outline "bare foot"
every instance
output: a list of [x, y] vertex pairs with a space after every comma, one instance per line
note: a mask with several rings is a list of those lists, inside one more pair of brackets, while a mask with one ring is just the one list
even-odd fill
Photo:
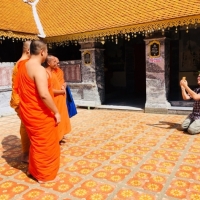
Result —
[[35, 180], [39, 183], [42, 184], [51, 183], [55, 183], [61, 180], [61, 178], [57, 176], [55, 179], [48, 181], [42, 181], [35, 179], [36, 178], [32, 176], [28, 170], [27, 169], [26, 175], [30, 178], [34, 179]]
[[21, 162], [28, 163], [29, 163], [29, 153], [22, 153], [21, 160]]
[[36, 180], [39, 181], [37, 182], [41, 184], [50, 183], [55, 183], [59, 181], [60, 181], [60, 177], [56, 177], [55, 179], [48, 181], [42, 181]]
[[27, 169], [26, 173], [27, 177], [28, 177], [37, 181], [30, 173]]
[[66, 143], [63, 139], [59, 141], [60, 146], [61, 145], [64, 145]]

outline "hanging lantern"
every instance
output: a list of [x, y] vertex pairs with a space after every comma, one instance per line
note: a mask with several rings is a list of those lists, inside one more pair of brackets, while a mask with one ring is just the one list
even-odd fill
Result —
[[186, 33], [190, 32], [189, 31], [189, 27], [187, 25], [186, 27]]
[[176, 26], [175, 33], [178, 33], [178, 28]]
[[129, 33], [127, 37], [128, 41], [130, 41], [130, 37]]
[[125, 40], [127, 40], [127, 34], [125, 34]]
[[116, 38], [115, 41], [116, 44], [118, 44], [118, 38]]
[[195, 23], [195, 29], [197, 29], [197, 23]]
[[163, 28], [162, 31], [162, 35], [164, 35], [165, 30]]
[[114, 42], [114, 36], [112, 34], [111, 38], [111, 42]]
[[101, 42], [104, 46], [105, 43], [104, 36], [103, 38], [102, 36]]

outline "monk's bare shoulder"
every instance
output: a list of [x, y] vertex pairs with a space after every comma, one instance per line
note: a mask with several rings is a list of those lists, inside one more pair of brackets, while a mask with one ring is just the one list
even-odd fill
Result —
[[42, 65], [41, 67], [41, 64], [36, 63], [38, 62], [32, 62], [30, 59], [26, 64], [26, 66], [28, 74], [29, 75], [31, 79], [35, 79], [37, 77], [46, 77], [46, 71]]
[[36, 65], [38, 66], [35, 66], [34, 73], [34, 77], [39, 77], [37, 76], [42, 77], [47, 77], [47, 75], [46, 71], [44, 67], [40, 65]]

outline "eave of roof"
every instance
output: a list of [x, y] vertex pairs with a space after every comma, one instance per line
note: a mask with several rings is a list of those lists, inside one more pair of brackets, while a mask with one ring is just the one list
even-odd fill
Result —
[[151, 29], [163, 28], [170, 27], [177, 25], [186, 25], [197, 22], [193, 19], [196, 18], [199, 23], [200, 7], [200, 2], [197, 0], [156, 0], [87, 0], [79, 0], [61, 0], [57, 1], [51, 0], [40, 0], [37, 6], [37, 10], [47, 39], [58, 37], [56, 38], [76, 39], [87, 38], [88, 36], [93, 37], [97, 37], [103, 35], [115, 34], [120, 32], [147, 31]]
[[35, 40], [39, 39], [37, 35], [25, 33], [17, 32], [10, 31], [6, 30], [7, 31], [3, 30], [0, 30], [0, 37], [4, 38], [2, 37], [4, 37], [16, 39], [21, 40], [25, 40], [23, 39], [30, 40]]
[[63, 35], [52, 37], [48, 37], [45, 39], [48, 43], [57, 42], [61, 42], [71, 40], [83, 40], [81, 39], [100, 37], [112, 35], [116, 35], [121, 33], [123, 34], [128, 33], [132, 33], [149, 32], [168, 28], [182, 26], [193, 26], [198, 23], [200, 23], [200, 15], [196, 15], [194, 16], [190, 16], [172, 19], [158, 21], [152, 22], [147, 23], [135, 24], [129, 26], [125, 26], [107, 29], [80, 33], [71, 34]]

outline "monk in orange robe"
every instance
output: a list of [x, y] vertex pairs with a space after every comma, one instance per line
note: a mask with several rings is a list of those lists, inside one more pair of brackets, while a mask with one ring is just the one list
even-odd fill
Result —
[[41, 65], [45, 60], [47, 56], [47, 47], [45, 43], [39, 40], [31, 41], [30, 49], [30, 53], [31, 57], [27, 62], [19, 63], [19, 74], [15, 83], [18, 87], [18, 91], [20, 98], [20, 115], [28, 133], [31, 143], [29, 153], [29, 165], [27, 174], [31, 175], [40, 183], [44, 183], [54, 181], [56, 181], [56, 178], [59, 167], [60, 159], [60, 149], [58, 133], [58, 128], [57, 126], [60, 122], [60, 115], [56, 106], [53, 100], [53, 93], [51, 83], [47, 77], [47, 73], [45, 69]]
[[59, 68], [59, 70], [57, 66], [57, 61], [54, 56], [48, 56], [46, 62], [46, 69], [51, 75], [52, 86], [54, 95], [54, 101], [58, 109], [62, 119], [58, 126], [58, 132], [60, 144], [66, 143], [65, 142], [63, 139], [64, 135], [70, 132], [71, 130], [71, 126], [67, 108], [66, 103], [66, 90], [64, 80], [64, 76], [62, 72], [59, 72], [59, 76], [57, 76], [57, 70], [63, 71]]
[[[19, 118], [20, 118], [19, 113], [19, 96], [16, 91], [17, 88], [14, 88], [14, 84], [16, 77], [16, 76], [18, 72], [18, 63], [21, 61], [26, 61], [29, 59], [30, 55], [30, 45], [31, 41], [27, 41], [23, 43], [22, 55], [20, 59], [16, 62], [16, 64], [13, 69], [12, 80], [12, 92], [11, 96], [10, 105], [16, 111]], [[21, 120], [20, 128], [21, 144], [22, 148], [22, 152], [21, 161], [24, 162], [28, 162], [29, 149], [30, 145], [30, 141], [24, 125], [22, 121]]]

